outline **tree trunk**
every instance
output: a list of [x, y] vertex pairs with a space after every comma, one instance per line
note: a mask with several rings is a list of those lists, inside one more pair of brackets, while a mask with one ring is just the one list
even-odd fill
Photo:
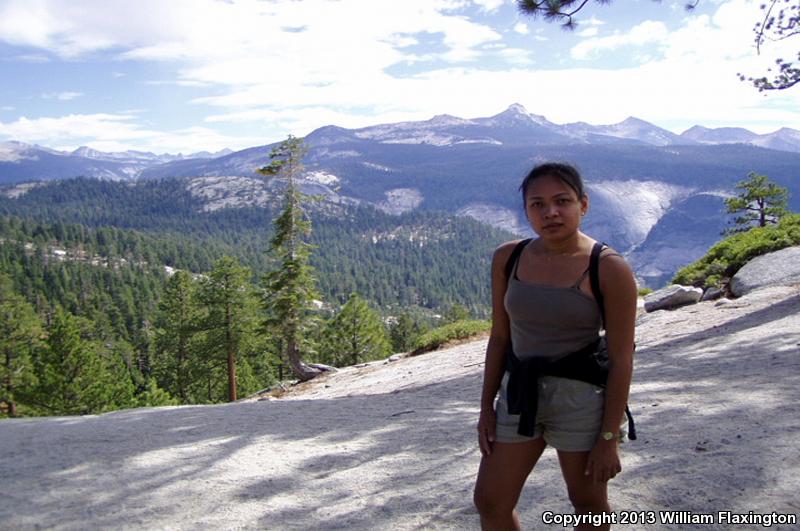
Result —
[[287, 357], [290, 363], [292, 370], [299, 380], [303, 381], [307, 381], [313, 378], [322, 372], [322, 371], [313, 368], [304, 363], [300, 358], [299, 350], [296, 343], [295, 339], [292, 338], [287, 341]]
[[178, 394], [182, 404], [187, 404], [187, 396], [185, 380], [184, 376], [186, 368], [185, 368], [187, 357], [188, 359], [187, 350], [182, 331], [179, 339], [178, 352], [178, 358], [176, 368], [176, 382], [178, 389]]
[[228, 302], [226, 306], [226, 338], [227, 356], [228, 372], [229, 394], [229, 401], [232, 402], [237, 400], [235, 356], [232, 332], [232, 314], [230, 306], [231, 302]]
[[12, 418], [17, 416], [16, 403], [13, 396], [14, 390], [14, 386], [12, 376], [12, 364], [11, 353], [7, 349], [6, 354], [6, 370], [5, 387], [7, 397], [6, 401], [8, 408], [8, 415]]

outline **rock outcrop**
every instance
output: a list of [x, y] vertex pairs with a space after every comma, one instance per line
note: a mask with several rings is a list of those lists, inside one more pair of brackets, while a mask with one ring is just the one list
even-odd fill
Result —
[[729, 287], [732, 294], [738, 297], [742, 296], [758, 288], [774, 285], [788, 285], [800, 283], [800, 246], [794, 246], [760, 256], [755, 258], [743, 266], [732, 278]]
[[[249, 399], [225, 404], [130, 409], [99, 415], [1, 420], [0, 529], [171, 530], [217, 529], [418, 530], [475, 530], [481, 526], [471, 498], [481, 457], [476, 434], [487, 342], [483, 339], [419, 356], [350, 367], [287, 388], [281, 397], [268, 400]], [[635, 367], [629, 402], [639, 429], [639, 440], [622, 444], [623, 475], [609, 484], [615, 506], [663, 512], [796, 514], [799, 484], [797, 441], [800, 412], [800, 287], [774, 286], [723, 303], [703, 302], [671, 311], [644, 314], [637, 325]], [[566, 512], [571, 509], [555, 452], [548, 448], [520, 496], [518, 511], [522, 529], [552, 529], [542, 523], [542, 511]], [[670, 524], [657, 526], [660, 530], [727, 529], [737, 526]], [[776, 525], [779, 530], [798, 526]]]
[[644, 299], [646, 312], [651, 312], [663, 309], [671, 309], [698, 302], [703, 294], [703, 290], [695, 287], [674, 284], [647, 295]]
[[724, 288], [716, 287], [712, 287], [705, 290], [700, 300], [701, 302], [715, 300], [720, 298], [724, 296], [725, 292]]

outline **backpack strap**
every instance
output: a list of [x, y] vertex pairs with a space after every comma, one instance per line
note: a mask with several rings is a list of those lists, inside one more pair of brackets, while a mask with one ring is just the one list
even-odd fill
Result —
[[[604, 299], [600, 288], [599, 277], [599, 264], [600, 254], [608, 246], [604, 243], [595, 242], [591, 252], [590, 258], [589, 273], [591, 289], [597, 303], [601, 316], [604, 329], [605, 327], [605, 320]], [[628, 422], [628, 438], [631, 440], [637, 440], [637, 435], [634, 420], [628, 405], [626, 403], [625, 412]]]
[[505, 268], [506, 280], [510, 279], [511, 273], [514, 267], [520, 256], [523, 249], [533, 238], [528, 238], [523, 240], [522, 240], [516, 245], [508, 259]]
[[605, 322], [604, 299], [600, 288], [599, 275], [599, 260], [601, 252], [608, 246], [604, 243], [595, 242], [590, 255], [589, 273], [591, 289], [594, 296], [600, 312], [603, 325], [605, 329]]

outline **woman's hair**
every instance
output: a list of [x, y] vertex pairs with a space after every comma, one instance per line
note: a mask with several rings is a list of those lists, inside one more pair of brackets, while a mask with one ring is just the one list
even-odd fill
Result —
[[524, 179], [519, 189], [522, 193], [523, 205], [528, 187], [535, 179], [546, 176], [551, 176], [559, 178], [561, 180], [575, 191], [579, 199], [583, 198], [586, 195], [583, 181], [577, 169], [570, 164], [562, 163], [550, 162], [535, 166]]

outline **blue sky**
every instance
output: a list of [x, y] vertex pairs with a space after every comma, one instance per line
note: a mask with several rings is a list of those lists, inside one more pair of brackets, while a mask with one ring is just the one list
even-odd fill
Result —
[[796, 55], [795, 40], [769, 44], [759, 57], [754, 50], [752, 27], [759, 18], [758, 3], [748, 0], [702, 0], [694, 12], [686, 13], [683, 1], [619, 0], [609, 5], [589, 4], [579, 15], [579, 27], [573, 32], [518, 14], [514, 0], [144, 0], [140, 1], [0, 0], [0, 141], [15, 140], [68, 150], [83, 145], [106, 151], [132, 149], [174, 153], [249, 147], [279, 140], [290, 134], [301, 136], [329, 123], [349, 128], [406, 120], [420, 120], [445, 113], [467, 118], [494, 115], [514, 102], [555, 122], [617, 123], [632, 115], [679, 133], [696, 123], [710, 127], [741, 126], [763, 134], [785, 126], [800, 129], [800, 88], [761, 94], [735, 76], [739, 72], [762, 74], [778, 55]]

